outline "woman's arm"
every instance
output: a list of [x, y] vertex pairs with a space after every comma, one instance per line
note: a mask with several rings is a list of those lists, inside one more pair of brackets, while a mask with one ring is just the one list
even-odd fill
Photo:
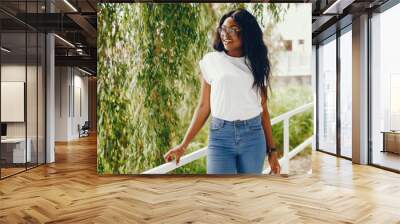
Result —
[[189, 127], [181, 144], [171, 149], [164, 155], [164, 159], [168, 162], [172, 160], [174, 156], [178, 165], [181, 157], [184, 153], [188, 145], [201, 129], [208, 118], [210, 113], [210, 93], [211, 87], [201, 76], [201, 96], [199, 102], [195, 111]]
[[267, 146], [269, 149], [274, 148], [275, 148], [275, 145], [272, 134], [272, 128], [269, 113], [267, 107], [267, 98], [264, 93], [263, 95], [262, 93], [262, 123], [266, 140]]
[[[270, 118], [267, 106], [267, 98], [266, 94], [261, 94], [262, 96], [262, 103], [261, 101], [262, 107], [262, 124], [266, 140], [267, 146], [270, 149], [275, 148], [275, 145], [272, 133], [272, 127]], [[276, 151], [269, 153], [268, 159], [271, 169], [275, 174], [279, 174], [280, 172], [280, 165], [278, 160]]]

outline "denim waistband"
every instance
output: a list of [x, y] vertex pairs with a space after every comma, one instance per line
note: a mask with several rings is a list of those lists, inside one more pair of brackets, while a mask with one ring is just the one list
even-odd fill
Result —
[[255, 117], [244, 120], [237, 120], [231, 121], [225, 120], [215, 117], [212, 116], [212, 119], [217, 121], [222, 122], [225, 124], [238, 125], [245, 125], [255, 123], [257, 123], [261, 121], [261, 114], [260, 114], [256, 116]]

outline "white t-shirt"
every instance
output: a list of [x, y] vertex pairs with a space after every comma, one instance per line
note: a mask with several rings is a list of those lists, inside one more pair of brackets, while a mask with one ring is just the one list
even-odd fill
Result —
[[211, 111], [211, 115], [218, 118], [230, 121], [239, 120], [246, 120], [254, 117], [258, 115], [262, 112], [261, 97], [256, 87], [252, 87], [254, 80], [252, 73], [245, 63], [245, 57], [234, 57], [230, 56], [223, 51], [221, 52], [216, 51], [205, 54], [199, 63], [202, 75], [205, 81], [211, 85], [210, 101]]

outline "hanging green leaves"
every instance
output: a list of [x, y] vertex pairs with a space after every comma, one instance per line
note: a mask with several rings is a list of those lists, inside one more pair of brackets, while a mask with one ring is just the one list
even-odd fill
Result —
[[[99, 173], [125, 174], [134, 173], [139, 173], [164, 163], [163, 155], [173, 146], [180, 143], [188, 127], [197, 104], [200, 87], [198, 62], [205, 53], [212, 50], [210, 41], [212, 33], [221, 14], [227, 12], [228, 8], [251, 7], [242, 3], [238, 5], [234, 4], [189, 3], [173, 4], [137, 3], [131, 4], [99, 3], [98, 22], [98, 145], [97, 169]], [[198, 149], [207, 145], [207, 128], [203, 128], [191, 145], [189, 151]], [[175, 171], [189, 173], [204, 172], [205, 160], [200, 160]], [[254, 4], [253, 10], [258, 19], [262, 19], [264, 8], [263, 4]], [[280, 11], [279, 7], [272, 10]]]

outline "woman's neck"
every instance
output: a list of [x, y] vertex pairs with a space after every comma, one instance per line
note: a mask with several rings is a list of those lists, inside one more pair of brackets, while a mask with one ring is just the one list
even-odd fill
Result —
[[234, 50], [226, 51], [226, 54], [232, 57], [242, 57], [243, 55], [243, 51], [240, 49], [236, 50]]

